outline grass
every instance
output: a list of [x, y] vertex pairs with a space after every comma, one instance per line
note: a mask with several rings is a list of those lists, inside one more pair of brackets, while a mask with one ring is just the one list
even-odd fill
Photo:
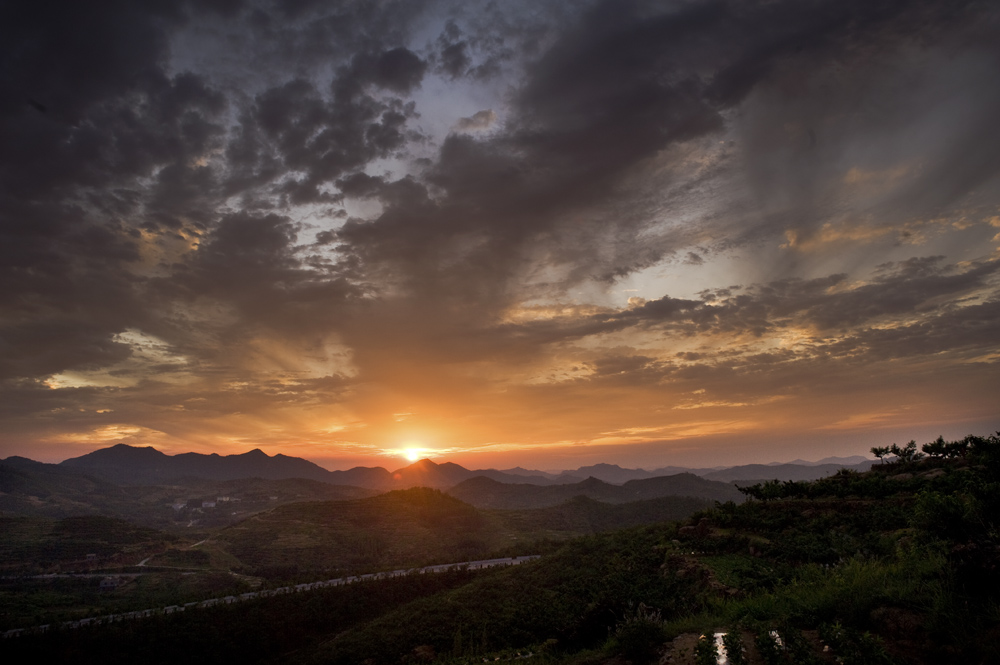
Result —
[[[734, 599], [712, 598], [701, 612], [668, 620], [664, 627], [668, 636], [704, 630], [710, 626], [743, 624], [754, 625], [774, 624], [815, 625], [820, 622], [840, 620], [855, 625], [869, 625], [871, 613], [880, 607], [903, 607], [932, 613], [939, 598], [946, 594], [943, 574], [947, 563], [942, 557], [932, 555], [903, 561], [893, 560], [854, 558], [830, 569], [817, 565], [808, 565], [797, 568], [795, 579], [782, 582], [773, 589]], [[735, 557], [706, 557], [705, 562], [732, 562]]]

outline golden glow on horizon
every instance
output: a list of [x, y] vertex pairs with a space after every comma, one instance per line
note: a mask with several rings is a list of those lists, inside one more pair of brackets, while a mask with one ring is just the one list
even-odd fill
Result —
[[408, 447], [402, 450], [402, 454], [409, 462], [417, 462], [425, 453], [427, 449], [416, 447]]

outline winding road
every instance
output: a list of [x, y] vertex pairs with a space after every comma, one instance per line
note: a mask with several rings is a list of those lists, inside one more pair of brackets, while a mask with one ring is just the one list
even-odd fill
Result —
[[[85, 618], [80, 620], [63, 622], [59, 626], [65, 629], [73, 629], [91, 625], [97, 625], [182, 612], [190, 608], [205, 608], [219, 605], [235, 603], [281, 595], [306, 592], [318, 589], [350, 584], [368, 580], [378, 580], [394, 578], [414, 574], [438, 573], [458, 569], [478, 570], [492, 567], [517, 565], [532, 560], [540, 558], [540, 554], [527, 556], [492, 559], [433, 565], [419, 568], [397, 570], [337, 578], [221, 597], [158, 608]], [[12, 638], [27, 634], [42, 633], [52, 628], [52, 623], [33, 627], [12, 629], [0, 634], [0, 638]]]

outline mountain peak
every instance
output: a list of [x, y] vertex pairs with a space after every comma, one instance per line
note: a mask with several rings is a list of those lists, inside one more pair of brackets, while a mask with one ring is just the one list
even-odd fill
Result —
[[120, 443], [109, 447], [96, 450], [78, 457], [65, 460], [64, 464], [72, 465], [77, 462], [86, 463], [92, 460], [117, 460], [158, 459], [168, 457], [164, 453], [150, 446], [143, 447], [131, 446], [127, 444]]
[[268, 458], [270, 457], [259, 448], [255, 448], [241, 455], [237, 455], [240, 457], [249, 458], [254, 458], [261, 459]]
[[421, 473], [431, 472], [438, 469], [439, 465], [431, 460], [426, 458], [424, 458], [404, 467], [397, 469], [396, 473], [414, 472]]

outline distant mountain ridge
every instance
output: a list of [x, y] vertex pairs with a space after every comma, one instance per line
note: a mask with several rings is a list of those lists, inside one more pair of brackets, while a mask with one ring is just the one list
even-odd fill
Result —
[[[194, 519], [220, 525], [259, 511], [297, 501], [354, 499], [380, 494], [379, 490], [340, 485], [304, 478], [264, 479], [258, 477], [229, 480], [190, 478], [163, 484], [118, 483], [91, 473], [86, 468], [37, 462], [23, 457], [13, 456], [0, 461], [0, 517], [46, 517], [59, 519], [72, 516], [103, 515], [158, 528], [168, 527]], [[192, 514], [187, 510], [220, 497], [234, 502], [208, 514]]]
[[231, 480], [256, 477], [267, 479], [303, 478], [330, 482], [330, 472], [305, 459], [278, 454], [272, 457], [258, 449], [237, 455], [221, 456], [217, 454], [185, 453], [171, 456], [151, 447], [136, 447], [120, 444], [111, 447], [97, 450], [82, 456], [65, 460], [58, 466], [85, 471], [96, 477], [119, 483], [146, 484], [159, 483], [184, 478], [203, 478], [217, 480]]
[[[612, 484], [622, 484], [632, 480], [639, 480], [687, 473], [711, 480], [744, 484], [769, 480], [794, 481], [815, 480], [831, 475], [844, 468], [860, 471], [867, 471], [877, 460], [857, 456], [844, 458], [827, 458], [818, 462], [796, 461], [787, 463], [753, 464], [726, 467], [692, 468], [673, 466], [663, 467], [651, 470], [623, 468], [617, 465], [603, 463], [579, 468], [574, 471], [565, 471], [557, 475], [549, 473], [545, 475], [563, 483], [578, 483], [581, 477], [593, 477]], [[530, 474], [530, 470], [518, 468], [518, 473]]]
[[604, 503], [617, 504], [656, 499], [670, 496], [695, 498], [711, 501], [743, 501], [743, 496], [733, 484], [705, 479], [689, 473], [681, 473], [676, 475], [630, 480], [621, 485], [611, 484], [592, 476], [578, 483], [546, 486], [501, 483], [482, 476], [471, 478], [447, 490], [448, 494], [478, 508], [513, 509], [542, 508], [559, 505], [581, 496]]
[[247, 478], [258, 478], [274, 480], [297, 478], [316, 480], [336, 485], [345, 485], [382, 490], [403, 489], [420, 486], [444, 489], [476, 476], [484, 476], [505, 483], [552, 484], [557, 482], [538, 474], [518, 475], [507, 474], [493, 469], [472, 471], [454, 463], [446, 462], [441, 464], [425, 459], [392, 472], [382, 467], [357, 467], [342, 471], [329, 471], [305, 459], [278, 454], [271, 457], [258, 448], [242, 454], [222, 456], [215, 454], [187, 453], [168, 455], [151, 447], [133, 447], [123, 443], [60, 462], [58, 467], [86, 472], [92, 476], [117, 483], [134, 484], [157, 484], [185, 478], [199, 478], [217, 480], [233, 480]]
[[124, 484], [158, 484], [186, 478], [225, 480], [256, 478], [273, 480], [301, 478], [337, 485], [347, 485], [383, 491], [420, 486], [447, 489], [476, 477], [486, 477], [499, 483], [532, 486], [576, 485], [590, 477], [611, 485], [623, 485], [633, 481], [688, 474], [714, 481], [745, 484], [766, 480], [815, 480], [832, 474], [842, 468], [866, 471], [875, 461], [859, 457], [847, 458], [828, 458], [819, 462], [796, 462], [783, 464], [758, 464], [694, 469], [672, 466], [651, 470], [623, 468], [617, 465], [601, 463], [559, 473], [536, 471], [519, 467], [502, 471], [494, 469], [471, 470], [450, 462], [438, 463], [425, 459], [393, 471], [380, 467], [357, 467], [347, 470], [329, 471], [306, 459], [279, 454], [271, 456], [258, 449], [241, 454], [221, 456], [217, 454], [187, 453], [168, 455], [152, 447], [139, 447], [119, 444], [67, 460], [55, 466], [87, 473], [93, 477]]
[[770, 465], [754, 464], [741, 466], [703, 474], [703, 478], [728, 482], [737, 482], [743, 485], [774, 479], [785, 481], [811, 481], [835, 474], [838, 470], [845, 468], [861, 471], [867, 471], [876, 461], [867, 460], [859, 464], [850, 465], [834, 464], [818, 464], [810, 465], [788, 464]]

